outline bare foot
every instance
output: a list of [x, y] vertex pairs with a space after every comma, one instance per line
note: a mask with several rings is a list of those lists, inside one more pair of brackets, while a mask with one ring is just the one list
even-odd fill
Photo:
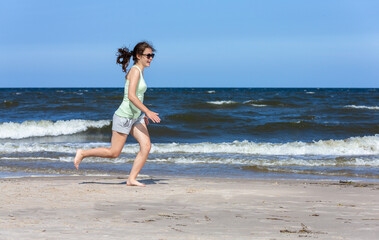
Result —
[[126, 184], [128, 185], [126, 186], [132, 186], [145, 187], [146, 185], [141, 183], [136, 180], [130, 180], [128, 179]]
[[74, 159], [75, 168], [78, 170], [79, 169], [79, 165], [84, 157], [83, 158], [82, 152], [83, 150], [82, 149], [78, 149], [76, 153], [76, 155]]

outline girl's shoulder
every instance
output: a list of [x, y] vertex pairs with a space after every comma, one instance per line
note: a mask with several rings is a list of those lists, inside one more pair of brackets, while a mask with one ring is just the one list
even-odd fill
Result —
[[136, 78], [139, 79], [140, 75], [140, 69], [139, 71], [138, 67], [134, 67], [134, 66], [130, 68], [126, 76], [127, 81], [128, 80]]

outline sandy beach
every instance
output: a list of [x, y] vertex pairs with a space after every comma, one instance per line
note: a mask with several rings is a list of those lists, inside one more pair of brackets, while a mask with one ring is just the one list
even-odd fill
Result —
[[125, 177], [35, 177], [7, 179], [0, 179], [1, 194], [0, 199], [0, 239], [219, 239], [376, 239], [379, 235], [379, 183], [317, 181], [261, 180], [206, 178], [147, 178], [140, 180], [148, 186], [143, 188], [125, 186]]

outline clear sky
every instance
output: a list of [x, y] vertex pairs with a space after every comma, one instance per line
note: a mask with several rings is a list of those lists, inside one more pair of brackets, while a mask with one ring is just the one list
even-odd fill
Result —
[[161, 0], [132, 1], [124, 0], [66, 0], [62, 1], [42, 0], [0, 0], [0, 87], [124, 87], [124, 76], [120, 66], [115, 64], [115, 54], [118, 48], [124, 46], [131, 48], [142, 39], [152, 42], [157, 51], [151, 67], [145, 70], [145, 78], [149, 87], [379, 87], [379, 0], [285, 0], [263, 0], [259, 1], [249, 0], [189, 0], [185, 1]]

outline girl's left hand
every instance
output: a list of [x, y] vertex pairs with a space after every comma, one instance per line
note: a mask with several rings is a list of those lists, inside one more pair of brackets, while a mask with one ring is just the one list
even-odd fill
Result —
[[148, 117], [145, 116], [144, 119], [146, 125], [150, 124], [149, 123]]

